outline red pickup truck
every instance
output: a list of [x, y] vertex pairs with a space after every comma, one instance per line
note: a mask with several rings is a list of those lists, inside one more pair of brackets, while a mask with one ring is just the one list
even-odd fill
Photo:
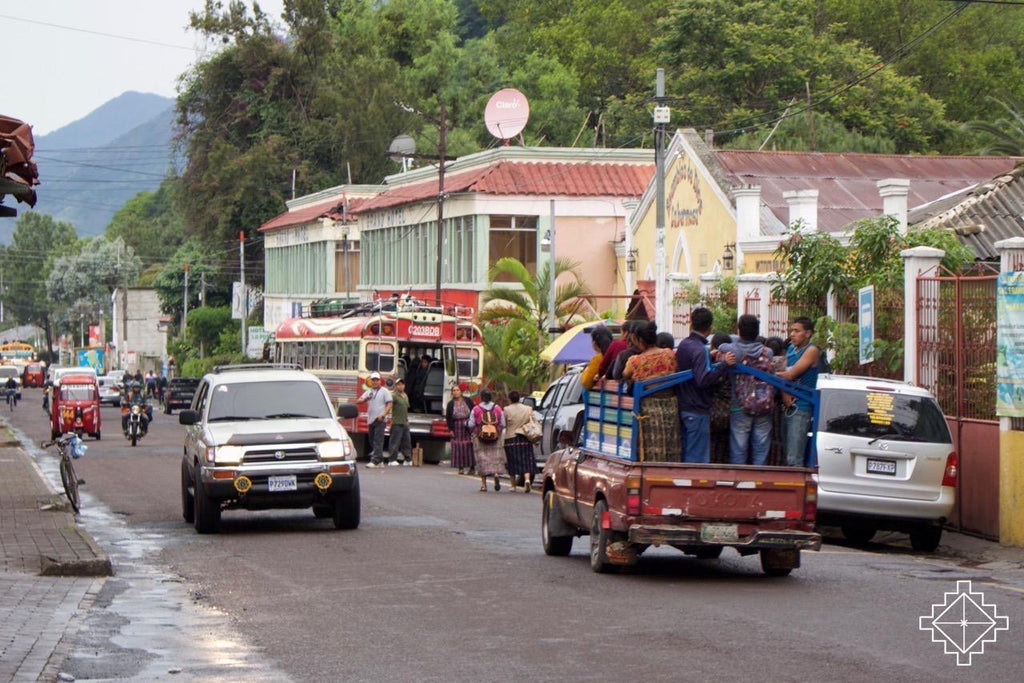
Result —
[[[820, 550], [821, 536], [814, 531], [817, 491], [813, 467], [746, 466], [644, 461], [634, 406], [642, 406], [643, 397], [692, 379], [689, 371], [634, 384], [631, 392], [619, 383], [608, 381], [601, 387], [586, 393], [582, 435], [562, 433], [564, 448], [551, 454], [543, 471], [542, 543], [547, 555], [568, 555], [575, 537], [589, 533], [591, 568], [598, 573], [633, 564], [647, 547], [668, 545], [703, 559], [716, 559], [725, 547], [734, 547], [742, 555], [760, 554], [762, 569], [767, 575], [784, 576], [800, 565], [800, 549]], [[803, 387], [739, 365], [734, 372], [748, 372], [817, 405], [817, 397]], [[813, 430], [809, 452], [813, 454]]]

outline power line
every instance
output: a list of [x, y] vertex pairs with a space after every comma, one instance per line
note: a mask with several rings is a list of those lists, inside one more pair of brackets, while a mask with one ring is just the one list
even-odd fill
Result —
[[94, 168], [132, 173], [141, 175], [154, 176], [163, 179], [167, 177], [165, 174], [160, 174], [108, 166], [83, 162], [77, 162], [46, 157], [42, 157], [35, 155], [33, 160], [40, 160], [69, 165]]
[[109, 33], [37, 20], [30, 19], [8, 15], [0, 14], [0, 18], [65, 30], [95, 35], [122, 40], [170, 48], [192, 52], [197, 52], [195, 48], [146, 39]]

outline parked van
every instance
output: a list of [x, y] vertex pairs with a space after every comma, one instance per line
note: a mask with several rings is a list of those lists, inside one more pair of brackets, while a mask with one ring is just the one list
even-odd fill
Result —
[[94, 378], [98, 378], [98, 374], [95, 368], [88, 366], [75, 366], [71, 367], [61, 367], [51, 368], [50, 373], [50, 380], [55, 385], [59, 384], [61, 378], [68, 375], [83, 375], [90, 376]]
[[817, 436], [818, 474], [818, 519], [821, 524], [839, 525], [847, 538], [856, 543], [867, 543], [879, 529], [908, 532], [914, 550], [930, 552], [938, 548], [943, 526], [954, 508], [958, 471], [958, 460], [948, 425], [940, 406], [928, 390], [906, 382], [855, 376], [821, 375], [818, 380], [820, 407]]

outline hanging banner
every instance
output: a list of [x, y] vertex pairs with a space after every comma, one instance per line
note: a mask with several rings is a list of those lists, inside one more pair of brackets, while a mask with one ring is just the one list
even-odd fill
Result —
[[859, 310], [858, 314], [859, 340], [859, 363], [862, 365], [873, 362], [874, 358], [875, 324], [875, 293], [873, 284], [859, 289], [858, 298]]
[[997, 285], [997, 316], [996, 415], [1003, 417], [1024, 417], [1024, 272], [1000, 273]]

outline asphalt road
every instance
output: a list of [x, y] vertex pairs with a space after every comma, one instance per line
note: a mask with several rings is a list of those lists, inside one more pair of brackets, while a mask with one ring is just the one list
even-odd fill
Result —
[[[122, 582], [153, 569], [181, 591], [148, 603], [183, 601], [214, 608], [225, 617], [183, 637], [186, 643], [227, 653], [247, 678], [310, 680], [691, 680], [715, 678], [793, 680], [1019, 680], [1020, 635], [1024, 626], [1024, 587], [950, 561], [877, 545], [867, 552], [831, 543], [820, 553], [803, 553], [803, 567], [785, 579], [763, 577], [757, 557], [742, 558], [729, 550], [717, 561], [700, 561], [671, 550], [648, 551], [634, 570], [624, 575], [595, 575], [589, 569], [586, 537], [580, 538], [569, 558], [545, 557], [539, 540], [540, 498], [537, 493], [479, 492], [477, 479], [457, 476], [445, 467], [361, 469], [362, 525], [356, 531], [336, 531], [329, 520], [316, 520], [310, 511], [225, 512], [219, 535], [199, 536], [181, 518], [179, 485], [183, 427], [159, 412], [148, 436], [135, 449], [120, 436], [117, 410], [104, 407], [104, 436], [76, 466], [86, 482], [86, 526], [111, 553]], [[1009, 621], [1010, 629], [962, 668], [918, 624], [959, 580], [971, 580]], [[124, 655], [124, 642], [147, 609], [136, 607], [136, 616], [121, 616], [80, 636], [69, 671], [83, 677], [140, 678], [153, 654]], [[47, 437], [47, 427], [37, 390], [26, 390], [26, 399], [12, 415], [13, 423], [34, 440]], [[178, 656], [182, 674], [208, 678], [193, 668], [189, 645]], [[152, 650], [174, 650], [179, 640], [150, 636]], [[173, 613], [153, 620], [173, 623]]]

